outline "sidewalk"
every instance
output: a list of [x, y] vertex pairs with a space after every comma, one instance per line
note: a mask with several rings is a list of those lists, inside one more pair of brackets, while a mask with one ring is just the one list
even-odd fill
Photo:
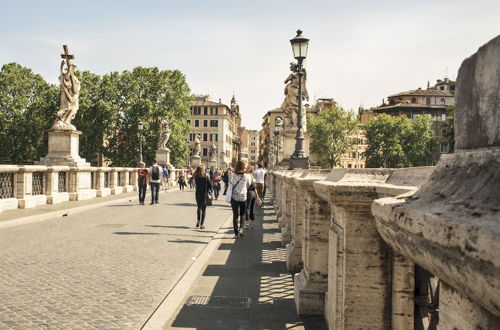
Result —
[[[48, 204], [26, 209], [16, 209], [0, 212], [0, 229], [19, 225], [31, 223], [57, 217], [68, 216], [69, 214], [73, 214], [119, 202], [137, 202], [138, 198], [138, 191], [136, 191], [115, 195], [111, 195], [104, 197], [98, 197], [87, 200], [79, 201], [68, 201], [56, 204]], [[176, 189], [178, 187], [174, 186], [160, 191], [160, 197], [165, 194]], [[146, 196], [146, 202], [151, 197], [149, 189]]]
[[[293, 297], [293, 276], [286, 271], [285, 260], [286, 251], [281, 245], [280, 233], [272, 205], [267, 204], [256, 212], [257, 221], [254, 227], [246, 231], [245, 237], [233, 239], [232, 220], [228, 220], [220, 229], [217, 246], [190, 285], [184, 296], [179, 296], [177, 309], [170, 320], [164, 325], [163, 329], [318, 329], [328, 329], [322, 317], [297, 318]], [[174, 306], [168, 306], [171, 313]]]

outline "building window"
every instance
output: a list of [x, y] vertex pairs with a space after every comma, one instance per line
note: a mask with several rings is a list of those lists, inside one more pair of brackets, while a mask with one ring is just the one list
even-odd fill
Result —
[[430, 98], [426, 98], [426, 105], [430, 105], [431, 103], [431, 99]]
[[202, 155], [206, 157], [208, 155], [208, 151], [207, 148], [203, 148]]
[[444, 86], [440, 86], [440, 90], [445, 90], [445, 87]]
[[203, 120], [203, 127], [208, 127], [208, 120]]
[[442, 99], [440, 100], [442, 105], [445, 105], [446, 103], [445, 99], [444, 98], [440, 98]]
[[216, 107], [212, 107], [211, 110], [211, 115], [217, 115], [218, 113], [218, 108]]
[[216, 133], [213, 134], [214, 138], [213, 141], [218, 142], [218, 134]]
[[210, 122], [210, 126], [213, 127], [218, 127], [218, 120], [211, 120]]
[[208, 141], [208, 134], [207, 133], [203, 133], [203, 141]]
[[199, 127], [199, 120], [195, 120], [195, 127]]
[[442, 121], [446, 121], [446, 114], [444, 113], [445, 114], [441, 114], [441, 119]]
[[416, 103], [417, 101], [415, 97], [414, 96], [411, 100], [411, 103]]
[[441, 153], [449, 153], [449, 144], [447, 143], [441, 143]]
[[208, 113], [208, 107], [204, 107], [204, 115], [207, 115]]
[[188, 125], [191, 125], [191, 120], [187, 120]]
[[414, 113], [412, 113], [412, 115], [411, 119], [415, 120], [417, 118], [418, 114]]
[[194, 115], [200, 115], [201, 113], [200, 107], [194, 107], [193, 110]]

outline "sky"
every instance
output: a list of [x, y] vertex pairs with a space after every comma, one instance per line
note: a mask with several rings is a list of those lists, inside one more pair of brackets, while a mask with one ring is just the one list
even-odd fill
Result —
[[376, 106], [388, 95], [428, 85], [445, 77], [455, 79], [461, 62], [485, 43], [500, 33], [500, 1], [472, 0], [411, 1], [269, 0], [203, 0], [155, 0], [119, 0], [54, 1], [0, 0], [0, 65], [15, 62], [30, 68], [50, 82], [57, 82], [62, 45], [67, 43], [79, 69], [99, 74], [127, 70], [140, 66], [178, 69], [183, 71], [193, 94], [209, 94], [212, 100], [229, 104], [233, 92], [239, 104], [243, 123], [248, 129], [260, 129], [263, 117], [267, 111], [280, 106], [283, 100], [284, 81], [289, 73], [289, 64], [293, 59], [290, 42], [299, 27], [310, 41], [308, 56], [305, 62], [308, 75], [307, 84], [311, 105], [318, 98], [334, 98], [345, 110]]

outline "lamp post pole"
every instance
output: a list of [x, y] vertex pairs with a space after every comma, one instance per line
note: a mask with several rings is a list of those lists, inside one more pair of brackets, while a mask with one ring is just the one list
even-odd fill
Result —
[[297, 127], [295, 149], [290, 159], [290, 168], [309, 168], [309, 158], [306, 154], [304, 148], [303, 116], [302, 107], [302, 89], [303, 69], [302, 64], [307, 55], [308, 45], [309, 39], [302, 36], [302, 31], [298, 29], [296, 37], [290, 40], [294, 56], [297, 62], [296, 72], [298, 76], [297, 124]]
[[142, 121], [139, 121], [138, 125], [139, 139], [139, 149], [140, 163], [143, 163], [142, 144], [142, 138], [143, 126], [144, 128]]

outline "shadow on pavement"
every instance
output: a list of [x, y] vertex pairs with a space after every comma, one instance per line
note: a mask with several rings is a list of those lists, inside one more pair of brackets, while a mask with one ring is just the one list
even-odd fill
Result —
[[[209, 303], [184, 305], [176, 316], [170, 328], [223, 329], [310, 329], [318, 330], [327, 329], [323, 316], [304, 318], [300, 318], [296, 316], [293, 294], [293, 275], [287, 272], [285, 264], [286, 251], [280, 244], [280, 232], [276, 221], [262, 221], [264, 211], [267, 215], [272, 212], [272, 207], [267, 204], [262, 209], [256, 209], [256, 224], [253, 228], [246, 231], [245, 237], [236, 239], [231, 243], [221, 243], [218, 249], [211, 257], [208, 264], [204, 270], [202, 277], [198, 277], [191, 290], [189, 295], [204, 295], [228, 297], [234, 298], [226, 301], [233, 301], [239, 298], [251, 298], [249, 308], [229, 304], [214, 306]], [[210, 284], [215, 276], [217, 281], [214, 286]]]
[[178, 243], [187, 243], [194, 244], [192, 243], [197, 244], [208, 244], [208, 242], [199, 241], [193, 240], [170, 240], [167, 242]]

